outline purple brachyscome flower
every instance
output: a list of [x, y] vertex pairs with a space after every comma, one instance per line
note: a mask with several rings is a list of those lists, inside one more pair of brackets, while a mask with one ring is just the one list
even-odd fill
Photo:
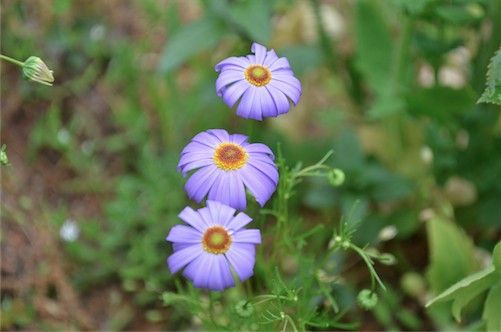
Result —
[[254, 54], [243, 57], [230, 57], [220, 62], [215, 66], [215, 70], [220, 73], [216, 83], [216, 89], [217, 93], [229, 107], [233, 107], [240, 100], [237, 109], [237, 115], [246, 118], [261, 120], [265, 117], [276, 117], [289, 111], [290, 105], [289, 98], [296, 106], [302, 92], [300, 81], [295, 77], [287, 59], [283, 57], [279, 58], [273, 49], [269, 51], [262, 45], [253, 42], [251, 50]]
[[178, 216], [190, 226], [176, 225], [170, 231], [166, 239], [168, 241], [173, 242], [173, 254], [168, 257], [167, 263], [171, 273], [175, 273], [185, 267], [183, 275], [193, 282], [194, 286], [198, 288], [207, 288], [213, 290], [222, 290], [235, 285], [231, 270], [232, 268], [242, 282], [252, 276], [255, 262], [255, 245], [261, 243], [261, 237], [259, 229], [247, 229], [243, 227], [253, 220], [242, 211], [235, 216], [236, 210], [226, 205], [213, 201], [207, 201], [207, 206], [196, 211], [187, 206]]
[[224, 129], [211, 129], [197, 134], [183, 150], [177, 168], [185, 177], [189, 171], [196, 170], [187, 181], [185, 188], [189, 198], [199, 203], [208, 195], [208, 199], [221, 202], [239, 210], [244, 210], [246, 206], [246, 196], [245, 187], [249, 190], [262, 207], [274, 192], [278, 182], [278, 172], [274, 160], [273, 152], [265, 145], [260, 143], [247, 143], [248, 136], [237, 134], [229, 135]]

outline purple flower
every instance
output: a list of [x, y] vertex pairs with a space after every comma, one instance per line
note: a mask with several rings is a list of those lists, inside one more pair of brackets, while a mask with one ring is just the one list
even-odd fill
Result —
[[248, 229], [242, 228], [253, 220], [243, 212], [235, 215], [236, 210], [230, 207], [214, 201], [207, 201], [207, 206], [196, 211], [187, 206], [178, 216], [190, 226], [176, 225], [170, 231], [166, 239], [168, 241], [173, 242], [173, 254], [168, 258], [167, 263], [171, 273], [175, 273], [185, 267], [183, 275], [193, 282], [194, 286], [198, 288], [207, 288], [213, 290], [222, 290], [235, 285], [230, 268], [234, 270], [242, 282], [252, 276], [255, 262], [255, 245], [261, 243], [261, 237], [259, 229]]
[[189, 171], [196, 170], [186, 182], [185, 189], [190, 199], [200, 203], [207, 194], [209, 199], [221, 202], [239, 210], [244, 210], [246, 206], [246, 196], [245, 187], [249, 190], [262, 207], [274, 192], [278, 182], [278, 172], [274, 160], [273, 152], [264, 144], [257, 143], [251, 144], [247, 142], [248, 137], [240, 134], [229, 135], [224, 129], [211, 129], [197, 134], [183, 150], [177, 168], [185, 177]]
[[220, 73], [216, 83], [216, 89], [217, 93], [229, 107], [233, 107], [240, 100], [237, 109], [237, 115], [246, 118], [261, 120], [265, 117], [276, 117], [289, 111], [290, 105], [289, 99], [297, 106], [302, 91], [300, 81], [295, 77], [286, 57], [279, 58], [273, 50], [267, 51], [265, 47], [254, 42], [250, 50], [256, 54], [243, 57], [230, 57], [220, 62], [215, 66], [215, 70]]

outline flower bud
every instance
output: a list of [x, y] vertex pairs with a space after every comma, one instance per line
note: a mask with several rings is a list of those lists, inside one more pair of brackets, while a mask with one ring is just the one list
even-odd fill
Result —
[[345, 180], [345, 176], [344, 172], [340, 169], [334, 168], [329, 172], [328, 177], [329, 183], [333, 186], [337, 187], [342, 185], [343, 184]]
[[9, 163], [6, 151], [6, 145], [3, 145], [0, 149], [0, 165], [8, 165]]
[[235, 306], [235, 310], [240, 317], [245, 318], [251, 316], [254, 311], [254, 307], [253, 304], [245, 300], [240, 300]]
[[54, 82], [53, 71], [49, 69], [45, 63], [38, 57], [31, 56], [23, 63], [22, 70], [24, 78], [30, 80], [43, 84], [47, 85], [52, 86], [52, 82]]
[[358, 294], [357, 299], [357, 301], [360, 307], [361, 307], [366, 310], [369, 310], [375, 307], [378, 301], [378, 297], [376, 293], [368, 289], [364, 289]]

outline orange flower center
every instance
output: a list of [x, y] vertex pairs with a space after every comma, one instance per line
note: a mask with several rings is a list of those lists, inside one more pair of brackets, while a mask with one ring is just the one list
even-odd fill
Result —
[[245, 77], [247, 81], [255, 86], [261, 87], [267, 85], [270, 81], [272, 77], [271, 73], [269, 69], [263, 66], [259, 65], [250, 65], [245, 71]]
[[217, 167], [226, 171], [236, 170], [244, 166], [248, 159], [248, 155], [246, 151], [240, 146], [236, 144], [232, 143], [221, 143], [215, 150], [214, 154], [213, 159]]
[[230, 235], [224, 227], [218, 226], [214, 226], [207, 229], [204, 234], [202, 241], [203, 247], [205, 251], [214, 254], [222, 254], [227, 252], [232, 244], [232, 240]]

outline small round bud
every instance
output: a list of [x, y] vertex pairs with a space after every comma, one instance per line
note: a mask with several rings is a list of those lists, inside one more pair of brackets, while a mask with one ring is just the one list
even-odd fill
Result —
[[30, 80], [43, 84], [47, 85], [52, 86], [52, 82], [54, 82], [53, 71], [48, 68], [47, 66], [39, 57], [31, 56], [26, 60], [23, 64], [22, 70], [24, 78]]
[[8, 165], [9, 163], [6, 151], [6, 145], [3, 145], [0, 149], [0, 165]]
[[394, 255], [393, 255], [389, 253], [384, 253], [377, 257], [377, 259], [381, 264], [388, 265], [394, 265], [397, 261]]
[[328, 177], [329, 183], [333, 186], [338, 187], [336, 186], [340, 186], [344, 183], [345, 179], [345, 173], [340, 169], [334, 168], [329, 172]]
[[254, 311], [254, 307], [253, 304], [245, 300], [240, 300], [235, 306], [235, 310], [238, 315], [243, 318], [244, 318], [248, 317], [252, 315]]
[[375, 307], [378, 301], [378, 297], [376, 293], [368, 289], [362, 289], [364, 290], [360, 291], [357, 297], [357, 301], [360, 307], [361, 307], [366, 310], [369, 310]]

